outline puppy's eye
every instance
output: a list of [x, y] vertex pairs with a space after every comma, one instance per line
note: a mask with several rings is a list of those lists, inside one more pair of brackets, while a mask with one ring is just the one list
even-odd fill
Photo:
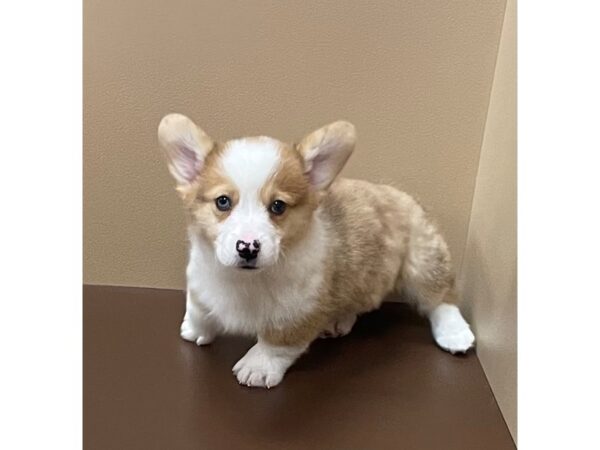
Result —
[[221, 211], [227, 211], [231, 209], [231, 200], [229, 197], [225, 196], [219, 196], [215, 201], [216, 207]]
[[280, 215], [284, 213], [287, 207], [286, 203], [281, 200], [275, 200], [271, 205], [269, 209], [272, 213], [276, 215]]

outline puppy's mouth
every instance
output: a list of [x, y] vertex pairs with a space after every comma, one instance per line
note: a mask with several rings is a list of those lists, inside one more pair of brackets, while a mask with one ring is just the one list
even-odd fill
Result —
[[260, 268], [256, 263], [256, 260], [253, 260], [249, 261], [245, 261], [238, 263], [237, 268], [239, 269], [248, 271], [261, 269]]

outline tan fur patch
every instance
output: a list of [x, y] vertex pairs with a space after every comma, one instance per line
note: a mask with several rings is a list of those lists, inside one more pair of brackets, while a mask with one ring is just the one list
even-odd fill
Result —
[[206, 157], [203, 168], [198, 177], [193, 183], [187, 186], [179, 186], [177, 190], [181, 196], [189, 216], [189, 220], [196, 224], [203, 235], [213, 241], [217, 236], [216, 226], [228, 217], [231, 211], [220, 211], [215, 204], [215, 200], [221, 196], [228, 196], [231, 200], [233, 209], [239, 200], [239, 194], [233, 181], [224, 174], [219, 165], [219, 159], [223, 151], [224, 146], [216, 142], [213, 148]]
[[280, 216], [271, 214], [271, 219], [278, 229], [282, 239], [281, 243], [282, 247], [290, 246], [302, 239], [306, 231], [318, 204], [317, 195], [310, 187], [309, 181], [304, 173], [304, 165], [301, 155], [291, 146], [282, 144], [280, 148], [281, 161], [278, 168], [261, 190], [261, 199], [267, 208], [276, 200], [283, 200], [287, 205], [286, 211]]

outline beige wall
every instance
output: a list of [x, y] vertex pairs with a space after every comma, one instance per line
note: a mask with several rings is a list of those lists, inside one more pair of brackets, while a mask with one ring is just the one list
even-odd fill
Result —
[[514, 0], [508, 0], [482, 148], [461, 278], [465, 299], [470, 307], [478, 341], [477, 354], [515, 441], [517, 437], [517, 284], [516, 197], [516, 5]]
[[357, 124], [360, 143], [344, 175], [393, 183], [416, 195], [433, 211], [444, 229], [458, 266], [462, 258], [504, 9], [504, 0], [446, 2], [442, 1], [278, 2], [99, 0], [84, 1], [84, 279], [86, 283], [182, 288], [184, 279], [185, 243], [183, 214], [171, 180], [158, 151], [155, 129], [162, 115], [174, 111], [185, 113], [218, 139], [250, 134], [269, 134], [289, 141], [327, 122], [343, 117]]

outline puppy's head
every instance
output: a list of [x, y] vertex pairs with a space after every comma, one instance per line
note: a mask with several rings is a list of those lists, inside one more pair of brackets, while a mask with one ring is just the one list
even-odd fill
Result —
[[188, 118], [178, 114], [169, 114], [162, 119], [158, 131], [159, 140], [164, 150], [169, 169], [177, 183], [177, 189], [191, 215], [192, 223], [213, 246], [217, 260], [224, 266], [249, 269], [268, 267], [275, 264], [286, 249], [294, 245], [301, 245], [322, 193], [328, 188], [344, 165], [353, 150], [355, 142], [355, 130], [352, 124], [341, 121], [330, 124], [306, 136], [299, 144], [290, 145], [268, 137], [254, 137], [231, 140], [223, 144], [214, 141]]

